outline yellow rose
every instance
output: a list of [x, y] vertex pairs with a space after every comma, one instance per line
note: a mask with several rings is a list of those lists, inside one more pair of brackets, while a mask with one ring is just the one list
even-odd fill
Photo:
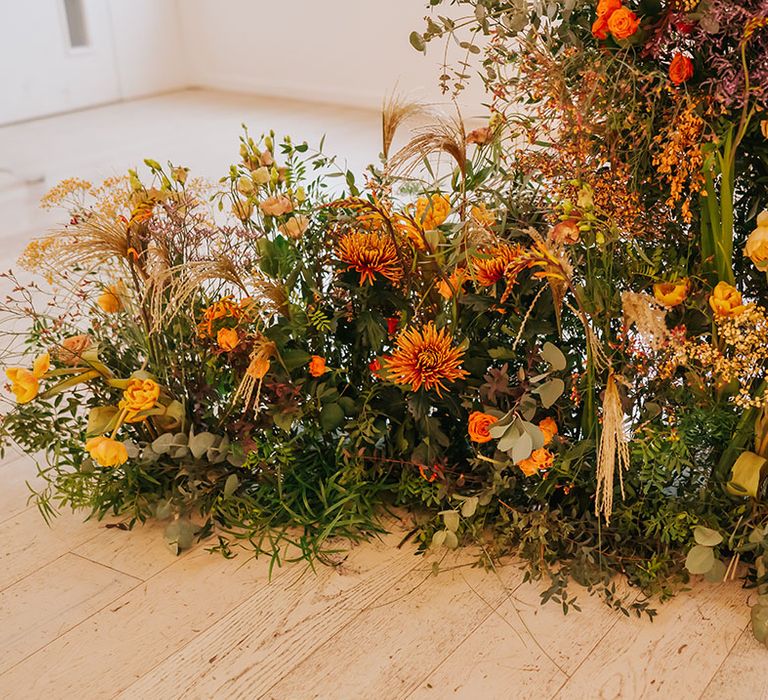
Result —
[[217, 343], [220, 348], [226, 352], [233, 351], [239, 343], [239, 337], [236, 330], [227, 328], [223, 328], [218, 331], [217, 338]]
[[104, 292], [97, 298], [97, 305], [106, 313], [116, 313], [123, 309], [123, 302], [121, 297], [121, 293], [124, 288], [122, 284], [118, 283], [117, 285], [111, 285], [106, 287]]
[[472, 219], [481, 226], [489, 227], [495, 225], [495, 215], [487, 207], [484, 203], [479, 203], [481, 204], [472, 206], [471, 213]]
[[685, 279], [677, 282], [661, 282], [654, 284], [653, 290], [655, 299], [661, 304], [669, 308], [675, 307], [683, 302], [688, 295], [689, 281]]
[[28, 403], [37, 396], [39, 388], [39, 381], [32, 371], [19, 367], [11, 367], [6, 370], [6, 375], [11, 383], [11, 390], [15, 395], [17, 403], [22, 404]]
[[32, 370], [19, 367], [11, 367], [6, 370], [6, 375], [11, 383], [11, 390], [14, 394], [18, 404], [26, 404], [36, 397], [39, 391], [39, 379], [43, 377], [50, 368], [50, 355], [46, 353], [37, 357], [34, 361]]
[[732, 318], [741, 314], [747, 308], [743, 305], [741, 293], [734, 287], [721, 280], [716, 286], [712, 294], [709, 299], [710, 306], [716, 315]]
[[128, 411], [127, 421], [132, 422], [138, 413], [149, 410], [155, 407], [160, 395], [160, 387], [154, 380], [148, 379], [132, 379], [124, 391], [123, 398], [120, 403], [120, 408]]
[[435, 194], [428, 197], [424, 196], [419, 198], [416, 203], [416, 221], [420, 223], [425, 231], [433, 230], [442, 224], [449, 215], [451, 207], [450, 202], [445, 196], [439, 194]]
[[124, 464], [128, 459], [128, 455], [127, 450], [124, 444], [109, 437], [99, 436], [90, 439], [86, 442], [85, 447], [91, 458], [101, 466], [106, 467], [115, 467]]
[[761, 213], [757, 219], [757, 226], [748, 238], [744, 249], [744, 253], [754, 264], [761, 272], [768, 272], [768, 210]]

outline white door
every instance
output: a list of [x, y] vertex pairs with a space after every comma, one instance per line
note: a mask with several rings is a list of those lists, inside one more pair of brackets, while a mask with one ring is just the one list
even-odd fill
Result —
[[0, 125], [27, 119], [117, 100], [121, 94], [111, 32], [110, 3], [103, 0], [0, 0]]

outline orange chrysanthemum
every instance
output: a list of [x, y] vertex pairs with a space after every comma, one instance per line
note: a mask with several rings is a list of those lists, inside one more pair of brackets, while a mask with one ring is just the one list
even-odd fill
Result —
[[397, 249], [390, 236], [374, 232], [369, 233], [361, 232], [350, 232], [343, 235], [337, 243], [336, 252], [340, 260], [348, 265], [348, 269], [357, 271], [360, 275], [360, 285], [367, 283], [373, 284], [375, 275], [379, 274], [394, 283], [398, 282], [402, 279], [403, 271], [398, 255]]
[[519, 246], [504, 243], [492, 247], [483, 252], [485, 257], [474, 259], [472, 265], [473, 272], [478, 285], [485, 287], [491, 286], [504, 279], [508, 266], [521, 260], [525, 251]]
[[386, 363], [390, 378], [397, 384], [410, 386], [412, 390], [416, 391], [423, 386], [427, 390], [435, 388], [440, 396], [441, 390], [446, 388], [445, 382], [451, 382], [464, 377], [468, 374], [461, 366], [464, 349], [454, 346], [451, 334], [445, 329], [437, 330], [431, 321], [420, 329], [415, 328], [407, 329], [401, 333], [396, 342], [396, 348]]

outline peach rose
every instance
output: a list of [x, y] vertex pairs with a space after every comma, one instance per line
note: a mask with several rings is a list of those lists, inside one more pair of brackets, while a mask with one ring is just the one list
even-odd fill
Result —
[[762, 212], [757, 218], [757, 226], [748, 238], [744, 249], [744, 253], [761, 272], [768, 272], [768, 210]]
[[470, 414], [468, 421], [468, 432], [471, 440], [478, 443], [485, 443], [491, 441], [492, 437], [489, 433], [489, 428], [499, 420], [495, 417], [480, 411], [475, 411]]
[[694, 71], [693, 64], [690, 58], [679, 52], [674, 55], [669, 67], [669, 75], [671, 82], [675, 85], [679, 85], [690, 79], [693, 75]]
[[687, 298], [689, 287], [689, 280], [685, 279], [677, 282], [661, 282], [654, 284], [653, 290], [655, 299], [661, 304], [669, 309], [682, 303]]
[[286, 222], [279, 226], [279, 231], [289, 238], [296, 240], [300, 239], [307, 229], [309, 225], [309, 220], [306, 216], [298, 214], [288, 219]]
[[128, 453], [125, 445], [109, 437], [101, 436], [89, 439], [85, 444], [85, 448], [88, 452], [91, 458], [101, 466], [106, 467], [115, 467], [124, 464], [128, 459]]
[[534, 475], [540, 471], [550, 469], [554, 462], [554, 454], [547, 449], [541, 448], [533, 451], [531, 455], [526, 459], [521, 461], [517, 465], [526, 476], [530, 476]]
[[290, 213], [293, 209], [293, 205], [290, 199], [284, 195], [276, 195], [268, 198], [261, 202], [259, 206], [262, 212], [266, 215], [278, 217]]
[[625, 7], [620, 7], [611, 13], [608, 19], [608, 29], [616, 40], [623, 40], [628, 38], [635, 34], [639, 27], [640, 22], [636, 14], [632, 11]]
[[84, 334], [82, 335], [70, 336], [62, 341], [61, 346], [56, 352], [57, 358], [63, 363], [70, 366], [76, 366], [82, 362], [82, 355], [93, 346], [93, 341], [90, 336]]
[[741, 314], [746, 308], [743, 304], [741, 293], [733, 286], [721, 280], [716, 286], [712, 294], [709, 299], [710, 306], [716, 315], [726, 317], [732, 318]]
[[317, 378], [321, 376], [329, 370], [326, 366], [326, 361], [322, 356], [313, 355], [309, 363], [309, 372], [313, 377]]
[[234, 329], [226, 328], [222, 328], [218, 331], [217, 338], [217, 344], [224, 352], [231, 352], [239, 345], [239, 337], [237, 331]]

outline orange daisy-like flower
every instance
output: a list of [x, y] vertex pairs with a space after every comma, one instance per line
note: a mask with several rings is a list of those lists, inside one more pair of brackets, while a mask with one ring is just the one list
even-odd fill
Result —
[[340, 260], [348, 265], [348, 269], [357, 271], [360, 275], [360, 285], [367, 283], [373, 284], [375, 275], [379, 274], [394, 283], [398, 282], [402, 279], [403, 271], [395, 244], [389, 236], [375, 232], [368, 233], [360, 232], [350, 232], [343, 235], [337, 243], [336, 252]]
[[510, 264], [519, 262], [525, 253], [520, 246], [503, 243], [492, 247], [483, 252], [485, 257], [481, 258], [475, 258], [472, 263], [472, 267], [475, 279], [480, 286], [489, 287], [504, 279], [507, 269]]
[[461, 366], [464, 349], [454, 346], [451, 334], [445, 329], [437, 330], [431, 321], [420, 329], [414, 328], [404, 330], [397, 339], [396, 348], [386, 363], [390, 377], [396, 384], [409, 385], [414, 392], [423, 387], [428, 390], [435, 388], [440, 397], [441, 389], [446, 389], [445, 382], [452, 382], [469, 374]]

